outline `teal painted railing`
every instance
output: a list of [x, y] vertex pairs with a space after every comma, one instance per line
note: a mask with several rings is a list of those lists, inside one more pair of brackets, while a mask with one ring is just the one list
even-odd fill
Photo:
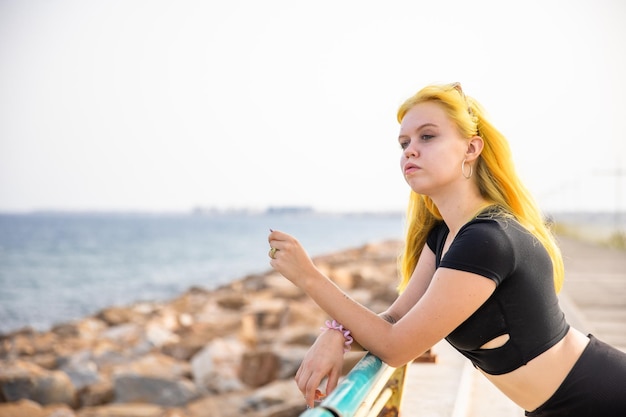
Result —
[[331, 394], [326, 397], [317, 407], [305, 411], [299, 417], [398, 417], [406, 371], [406, 365], [400, 368], [393, 368], [387, 365], [374, 355], [367, 353], [354, 367]]

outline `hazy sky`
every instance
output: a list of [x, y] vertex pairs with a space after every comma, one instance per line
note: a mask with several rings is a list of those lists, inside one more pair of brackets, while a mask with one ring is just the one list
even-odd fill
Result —
[[615, 209], [618, 203], [626, 210], [626, 2], [620, 0], [526, 1], [284, 1], [40, 0], [0, 0], [0, 211], [26, 211], [40, 209], [104, 210], [188, 210], [195, 206], [263, 208], [272, 205], [311, 205], [323, 210], [404, 210], [409, 190], [400, 173], [395, 114], [399, 103], [428, 83], [460, 81], [466, 93], [478, 99], [490, 113], [493, 123], [509, 138], [519, 172], [544, 209]]

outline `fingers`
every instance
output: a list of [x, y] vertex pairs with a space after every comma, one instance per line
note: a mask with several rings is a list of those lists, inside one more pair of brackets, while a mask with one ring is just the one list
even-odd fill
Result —
[[269, 250], [268, 255], [272, 260], [276, 260], [276, 257], [282, 246], [282, 241], [276, 238], [282, 233], [269, 229], [270, 233], [268, 237], [268, 242], [270, 246]]
[[270, 229], [270, 233], [268, 236], [268, 242], [271, 247], [277, 247], [279, 250], [290, 244], [296, 244], [299, 242], [294, 237], [286, 233], [276, 230]]
[[285, 239], [290, 236], [286, 234], [286, 233], [271, 229], [268, 230], [270, 230], [270, 234], [268, 236], [268, 241], [270, 244], [285, 240]]
[[315, 392], [317, 388], [312, 384], [308, 385], [304, 393], [305, 395], [305, 401], [307, 405], [312, 409], [315, 405]]
[[283, 239], [279, 239], [279, 236], [281, 236], [281, 233], [270, 229], [270, 233], [268, 237], [268, 241], [270, 249], [268, 254], [270, 258], [275, 259], [277, 254], [283, 247]]
[[[282, 273], [289, 271], [287, 270], [304, 265], [307, 261], [306, 257], [306, 253], [296, 238], [290, 235], [279, 231], [271, 231], [268, 237], [269, 247], [270, 245], [268, 255], [271, 259], [270, 264], [272, 267], [276, 268], [280, 265], [281, 270], [278, 271]], [[281, 263], [275, 262], [280, 259]]]
[[324, 397], [324, 396], [318, 388], [320, 385], [325, 375], [320, 372], [311, 372], [301, 366], [297, 372], [295, 378], [298, 388], [304, 396], [306, 404], [310, 407], [314, 407], [314, 403]]
[[314, 407], [315, 395], [315, 390], [317, 389], [317, 385], [311, 380], [313, 380], [309, 375], [309, 377], [297, 379], [296, 382], [300, 391], [304, 396], [306, 404], [310, 407]]
[[334, 391], [334, 390], [337, 386], [339, 377], [339, 373], [333, 370], [328, 376], [328, 378], [326, 386], [326, 395], [328, 395]]

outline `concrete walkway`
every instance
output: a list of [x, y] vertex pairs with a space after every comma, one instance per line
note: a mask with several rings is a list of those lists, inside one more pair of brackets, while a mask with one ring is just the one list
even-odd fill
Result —
[[626, 251], [603, 247], [570, 239], [560, 238], [559, 243], [563, 253], [566, 271], [565, 283], [561, 300], [564, 307], [571, 302], [571, 315], [578, 315], [579, 323], [574, 322], [575, 316], [570, 319], [571, 324], [583, 331], [590, 333], [610, 344], [626, 351]]
[[[560, 296], [560, 303], [570, 324], [583, 332], [590, 333], [626, 352], [626, 251], [607, 248], [560, 236], [559, 242], [564, 258], [566, 271], [565, 284]], [[438, 359], [436, 364], [420, 363], [412, 364], [409, 368], [401, 412], [401, 417], [524, 417], [524, 411], [513, 403], [488, 382], [470, 363], [444, 341], [432, 348]]]

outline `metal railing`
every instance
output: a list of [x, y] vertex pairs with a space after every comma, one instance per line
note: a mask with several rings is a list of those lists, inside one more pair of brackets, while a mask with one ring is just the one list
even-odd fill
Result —
[[398, 417], [406, 373], [407, 365], [397, 368], [392, 368], [370, 353], [367, 353], [346, 376], [332, 393], [325, 398], [317, 407], [305, 411], [299, 417]]

